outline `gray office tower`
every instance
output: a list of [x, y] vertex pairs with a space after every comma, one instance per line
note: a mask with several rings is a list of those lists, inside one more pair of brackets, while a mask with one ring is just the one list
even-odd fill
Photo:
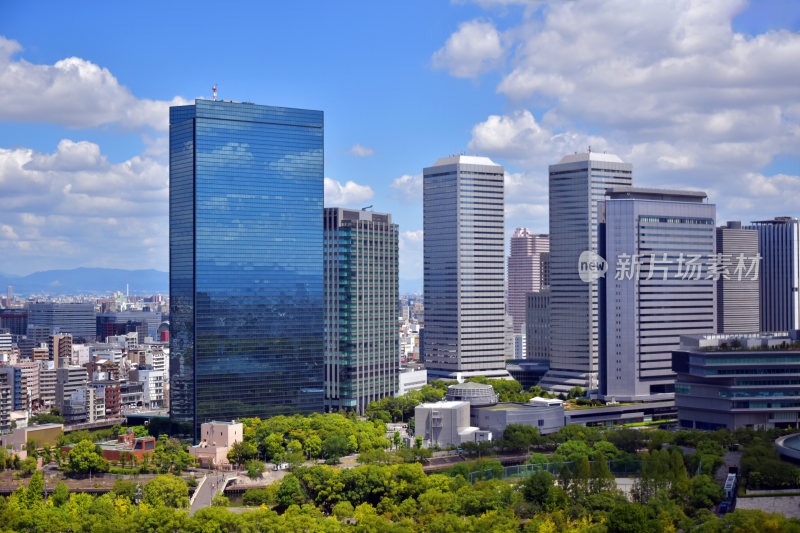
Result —
[[459, 380], [472, 376], [507, 377], [504, 359], [505, 330], [504, 255], [504, 168], [485, 157], [462, 155], [439, 159], [434, 165], [423, 170], [424, 196], [424, 302], [425, 308], [424, 363], [430, 377]]
[[323, 410], [323, 302], [323, 113], [319, 111], [197, 99], [193, 105], [170, 107], [170, 410], [174, 433], [197, 437], [202, 422], [250, 417], [266, 417]]
[[596, 389], [598, 385], [599, 320], [599, 285], [597, 280], [586, 282], [579, 276], [579, 260], [583, 252], [598, 252], [598, 202], [603, 201], [606, 188], [632, 185], [632, 165], [624, 162], [616, 155], [591, 152], [565, 156], [558, 164], [549, 166], [550, 274], [550, 306], [551, 328], [550, 369], [539, 384], [544, 388], [556, 392], [568, 392], [572, 387], [579, 386], [585, 389]]
[[607, 200], [600, 205], [601, 250], [608, 263], [608, 271], [601, 286], [601, 302], [604, 306], [601, 322], [603, 329], [600, 363], [600, 393], [611, 401], [653, 401], [673, 398], [675, 374], [672, 370], [672, 351], [680, 349], [680, 336], [716, 333], [716, 283], [713, 265], [715, 254], [715, 206], [704, 202], [705, 192], [616, 187], [607, 191]]
[[760, 287], [761, 303], [761, 330], [765, 332], [776, 332], [800, 329], [800, 220], [790, 217], [777, 217], [773, 220], [755, 221], [747, 228], [757, 230], [759, 238], [759, 253], [762, 258], [758, 274]]
[[755, 273], [747, 275], [752, 263], [752, 259], [758, 257], [758, 231], [749, 229], [743, 229], [740, 221], [730, 221], [725, 225], [716, 229], [717, 259], [724, 268], [724, 275], [720, 277], [717, 283], [717, 329], [719, 333], [757, 333], [761, 331], [760, 320], [760, 297], [759, 282]]
[[326, 208], [324, 213], [325, 333], [325, 406], [328, 411], [351, 410], [363, 414], [368, 403], [382, 398], [394, 396], [398, 392], [399, 332], [397, 323], [398, 281], [398, 227], [388, 214], [339, 208]]
[[93, 303], [61, 303], [45, 302], [43, 303], [33, 303], [29, 304], [28, 326], [47, 327], [51, 333], [71, 333], [75, 339], [82, 339], [90, 342], [95, 340], [96, 334], [96, 315]]

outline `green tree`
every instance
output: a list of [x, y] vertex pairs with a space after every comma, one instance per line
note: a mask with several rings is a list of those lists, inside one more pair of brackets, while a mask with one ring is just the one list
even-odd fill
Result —
[[602, 453], [597, 456], [591, 465], [589, 488], [590, 492], [594, 494], [605, 491], [611, 491], [616, 489], [615, 477], [610, 471], [606, 457]]
[[262, 461], [255, 459], [247, 461], [245, 465], [247, 472], [248, 477], [252, 479], [259, 478], [266, 469], [265, 465]]
[[283, 478], [276, 495], [276, 502], [281, 509], [286, 509], [292, 505], [301, 505], [305, 500], [305, 496], [298, 480], [294, 475], [290, 473]]
[[325, 458], [334, 462], [337, 462], [340, 458], [348, 453], [350, 446], [348, 439], [341, 435], [333, 434], [323, 441], [322, 454]]
[[212, 502], [212, 506], [217, 507], [226, 507], [230, 506], [230, 500], [223, 494], [219, 494], [213, 498]]
[[283, 435], [278, 433], [272, 433], [266, 437], [263, 444], [264, 448], [264, 452], [267, 459], [276, 462], [285, 451], [283, 437]]
[[137, 486], [137, 482], [127, 479], [117, 479], [114, 483], [112, 491], [116, 497], [122, 497], [131, 502], [135, 501], [138, 487]]
[[522, 486], [522, 493], [526, 501], [531, 502], [536, 510], [543, 510], [549, 500], [554, 484], [554, 476], [546, 471], [542, 470], [533, 473], [524, 479]]
[[188, 487], [182, 478], [168, 474], [163, 474], [155, 477], [145, 485], [144, 490], [143, 502], [152, 506], [164, 506], [176, 508], [183, 508], [188, 506]]
[[308, 437], [303, 444], [303, 448], [308, 458], [319, 458], [322, 453], [322, 439], [318, 435], [314, 434]]
[[59, 481], [52, 495], [52, 501], [54, 506], [59, 507], [63, 506], [67, 502], [69, 498], [69, 489], [63, 481]]
[[27, 488], [26, 495], [26, 499], [29, 507], [33, 507], [36, 504], [42, 501], [44, 488], [43, 472], [36, 471], [32, 476]]
[[395, 430], [392, 441], [396, 451], [400, 446], [402, 442], [402, 438], [400, 432]]
[[241, 441], [235, 443], [227, 453], [227, 457], [230, 462], [234, 464], [240, 465], [244, 464], [248, 461], [257, 457], [258, 451], [256, 447], [252, 442], [245, 441]]
[[20, 469], [25, 476], [30, 475], [37, 470], [37, 461], [35, 457], [29, 457], [24, 460], [20, 462]]
[[635, 503], [625, 503], [614, 508], [609, 514], [606, 524], [608, 533], [655, 533], [660, 529], [655, 521], [650, 517], [646, 507]]
[[109, 468], [108, 462], [99, 454], [96, 446], [88, 440], [82, 440], [74, 445], [68, 454], [68, 460], [67, 469], [70, 473], [79, 475], [106, 472]]

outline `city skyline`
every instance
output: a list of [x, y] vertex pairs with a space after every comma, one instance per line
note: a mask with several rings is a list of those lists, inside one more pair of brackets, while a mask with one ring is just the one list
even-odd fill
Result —
[[[702, 187], [718, 206], [718, 219], [750, 221], [797, 214], [789, 201], [799, 189], [797, 107], [792, 95], [800, 80], [792, 65], [800, 46], [800, 9], [788, 2], [763, 3], [721, 2], [703, 10], [694, 3], [664, 4], [656, 11], [636, 2], [627, 4], [628, 18], [613, 17], [620, 8], [613, 2], [506, 5], [483, 3], [414, 4], [388, 18], [381, 8], [317, 6], [317, 12], [361, 31], [335, 38], [321, 22], [312, 21], [311, 42], [296, 47], [283, 29], [270, 37], [216, 21], [219, 15], [192, 13], [189, 27], [159, 38], [163, 22], [178, 14], [169, 6], [158, 21], [133, 12], [129, 30], [110, 25], [97, 32], [57, 32], [52, 26], [70, 15], [88, 29], [119, 13], [114, 6], [93, 13], [81, 6], [49, 5], [55, 15], [67, 8], [70, 14], [31, 24], [22, 5], [6, 7], [0, 30], [0, 150], [0, 187], [8, 203], [0, 218], [0, 250], [6, 258], [0, 272], [12, 274], [81, 266], [167, 269], [165, 108], [201, 96], [211, 98], [211, 85], [219, 83], [219, 98], [325, 110], [329, 133], [326, 148], [326, 205], [358, 208], [373, 204], [376, 211], [390, 212], [399, 224], [401, 293], [422, 284], [422, 213], [420, 168], [444, 154], [466, 152], [490, 157], [506, 167], [506, 243], [516, 226], [547, 234], [547, 165], [574, 151], [609, 150], [640, 168], [638, 186]], [[187, 49], [204, 48], [203, 63], [175, 69], [170, 56], [186, 54]], [[289, 18], [298, 14], [289, 6], [279, 6], [274, 16]], [[597, 36], [610, 25], [620, 37]], [[261, 68], [244, 69], [257, 53]], [[315, 44], [336, 42], [322, 55]], [[155, 35], [142, 40], [140, 27]], [[315, 73], [327, 83], [312, 83]], [[398, 30], [413, 26], [413, 35]]]

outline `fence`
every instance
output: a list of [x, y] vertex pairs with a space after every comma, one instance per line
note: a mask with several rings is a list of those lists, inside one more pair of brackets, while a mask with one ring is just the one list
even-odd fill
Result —
[[[471, 472], [469, 476], [469, 481], [474, 484], [477, 481], [493, 479], [503, 479], [517, 477], [524, 477], [539, 471], [547, 471], [556, 476], [561, 474], [566, 468], [570, 473], [574, 471], [575, 466], [575, 462], [554, 462], [552, 463], [541, 463], [517, 465]], [[634, 475], [638, 475], [641, 470], [641, 461], [613, 461], [608, 461], [608, 468], [615, 477], [624, 477]], [[595, 462], [590, 461], [590, 466]]]

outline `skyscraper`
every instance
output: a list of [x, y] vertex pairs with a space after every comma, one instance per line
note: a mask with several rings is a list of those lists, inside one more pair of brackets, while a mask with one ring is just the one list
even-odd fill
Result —
[[759, 281], [755, 276], [736, 271], [741, 257], [750, 266], [750, 261], [758, 256], [758, 231], [750, 229], [743, 229], [740, 221], [730, 221], [727, 225], [718, 227], [716, 231], [717, 254], [727, 269], [727, 276], [721, 276], [717, 283], [717, 313], [719, 333], [757, 333], [761, 331], [760, 322], [760, 300]]
[[505, 330], [504, 323], [504, 169], [487, 158], [461, 155], [437, 160], [434, 166], [423, 169], [424, 211], [424, 300], [425, 304], [424, 361], [429, 376], [456, 379], [479, 375], [497, 377], [507, 377], [504, 361]]
[[540, 291], [543, 285], [542, 254], [549, 252], [549, 239], [547, 235], [533, 234], [526, 228], [517, 228], [510, 241], [510, 252], [507, 263], [508, 277], [508, 310], [513, 320], [514, 334], [525, 333], [526, 305], [526, 293]]
[[671, 399], [674, 393], [674, 373], [672, 369], [672, 351], [680, 348], [680, 336], [716, 333], [716, 282], [710, 266], [715, 255], [715, 205], [704, 203], [705, 192], [618, 187], [607, 190], [607, 200], [601, 204], [599, 215], [601, 230], [601, 253], [608, 263], [608, 271], [601, 286], [601, 321], [600, 394], [617, 401], [649, 401]]
[[599, 308], [598, 280], [586, 282], [579, 277], [579, 258], [583, 252], [598, 252], [598, 202], [603, 200], [607, 188], [617, 186], [630, 186], [632, 182], [632, 165], [624, 162], [616, 155], [588, 151], [583, 154], [566, 155], [558, 164], [549, 166], [550, 286], [551, 347], [550, 368], [540, 384], [544, 388], [558, 392], [568, 392], [574, 385], [591, 390], [598, 386]]
[[398, 389], [399, 345], [399, 331], [397, 322], [398, 282], [398, 226], [392, 223], [391, 214], [336, 208], [326, 208], [324, 217], [325, 327], [325, 405], [327, 410], [354, 410], [362, 414], [369, 403], [384, 397], [394, 396]]
[[257, 416], [261, 417], [323, 410], [323, 353], [323, 112], [317, 111], [198, 99], [193, 105], [170, 107], [170, 370], [171, 418], [177, 432], [196, 437], [203, 422]]
[[773, 220], [753, 221], [748, 229], [758, 230], [759, 250], [762, 261], [758, 274], [761, 300], [761, 330], [767, 332], [786, 331], [800, 329], [800, 220], [790, 217], [777, 217]]

